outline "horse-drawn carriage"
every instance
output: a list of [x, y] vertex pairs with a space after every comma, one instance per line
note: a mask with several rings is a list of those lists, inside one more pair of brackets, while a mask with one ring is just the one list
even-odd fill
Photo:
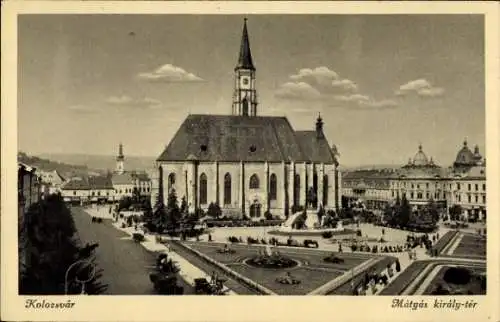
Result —
[[171, 259], [169, 260], [166, 254], [162, 254], [158, 256], [155, 268], [156, 268], [156, 271], [150, 274], [149, 277], [154, 286], [154, 288], [159, 294], [168, 295], [178, 295], [183, 294], [184, 290], [182, 286], [177, 285], [177, 274], [179, 270]]
[[225, 295], [226, 291], [224, 289], [223, 283], [225, 280], [217, 278], [209, 282], [206, 278], [198, 278], [194, 280], [195, 284], [195, 293], [197, 294], [216, 295]]

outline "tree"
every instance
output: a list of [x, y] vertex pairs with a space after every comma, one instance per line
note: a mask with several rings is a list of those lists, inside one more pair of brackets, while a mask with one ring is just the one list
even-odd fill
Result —
[[209, 204], [207, 211], [207, 215], [216, 219], [220, 217], [222, 214], [222, 212], [218, 204], [213, 202]]
[[450, 219], [452, 220], [456, 220], [456, 221], [460, 219], [461, 213], [462, 215], [463, 210], [461, 206], [456, 204], [457, 205], [453, 205], [449, 210]]
[[172, 189], [168, 196], [167, 205], [166, 205], [164, 223], [168, 230], [174, 230], [179, 226], [179, 222], [181, 218], [181, 214], [180, 209], [178, 205], [175, 189]]
[[185, 196], [183, 196], [181, 200], [181, 204], [180, 209], [181, 214], [184, 216], [188, 215], [188, 207], [187, 202]]
[[[76, 269], [68, 270], [68, 294], [78, 294], [82, 291], [80, 283], [73, 283], [77, 273], [81, 279], [87, 279], [91, 266], [96, 267], [94, 252], [97, 244], [81, 247], [77, 238], [73, 218], [70, 211], [65, 204], [61, 196], [54, 194], [32, 205], [25, 215], [25, 226], [21, 233], [20, 239], [26, 240], [26, 243], [20, 243], [20, 254], [26, 254], [27, 261], [21, 268], [19, 278], [19, 294], [56, 295], [65, 294], [65, 279], [68, 268], [79, 260], [86, 259], [85, 264], [72, 266]], [[85, 286], [85, 293], [90, 294], [102, 294], [108, 287], [100, 282], [102, 270], [96, 268], [95, 275]]]
[[131, 205], [132, 207], [133, 202], [132, 198], [128, 196], [125, 196], [121, 199], [120, 199], [117, 210], [117, 212], [119, 212], [124, 209], [126, 209], [126, 210], [130, 208]]
[[439, 220], [440, 215], [438, 210], [437, 205], [433, 199], [431, 198], [426, 206], [426, 211], [428, 216], [429, 216], [433, 223], [437, 223]]
[[140, 190], [136, 187], [134, 187], [133, 190], [132, 195], [132, 199], [133, 203], [139, 203], [141, 199], [141, 197]]
[[404, 194], [401, 200], [401, 205], [397, 214], [397, 220], [400, 226], [403, 227], [407, 227], [410, 221], [411, 212], [411, 208], [409, 203]]

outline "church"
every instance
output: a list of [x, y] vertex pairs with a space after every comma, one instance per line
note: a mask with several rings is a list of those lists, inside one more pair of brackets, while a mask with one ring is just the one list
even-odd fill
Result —
[[322, 206], [326, 209], [338, 210], [340, 202], [339, 188], [340, 184], [337, 156], [333, 151], [323, 131], [324, 124], [321, 116], [311, 122], [311, 130], [295, 131], [286, 117], [261, 116], [258, 112], [258, 98], [256, 86], [256, 69], [252, 58], [246, 20], [245, 18], [237, 64], [234, 70], [234, 89], [231, 115], [188, 115], [166, 148], [156, 160], [159, 181], [158, 192], [166, 201], [169, 192], [174, 188], [179, 201], [185, 197], [191, 213], [198, 208], [206, 209], [210, 203], [218, 203], [224, 216], [239, 217], [245, 215], [254, 220], [263, 219], [266, 211], [270, 212], [273, 216], [283, 218], [291, 214], [298, 206], [316, 209]]

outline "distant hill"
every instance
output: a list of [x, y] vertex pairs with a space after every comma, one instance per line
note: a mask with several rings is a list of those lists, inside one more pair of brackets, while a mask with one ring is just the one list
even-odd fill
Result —
[[[116, 167], [116, 157], [111, 155], [98, 155], [76, 154], [41, 154], [40, 157], [46, 158], [54, 161], [81, 166], [85, 166], [90, 169], [105, 170], [114, 170]], [[153, 168], [155, 157], [149, 157], [125, 156], [125, 170], [130, 171], [136, 170], [140, 171]]]
[[84, 165], [76, 165], [64, 162], [59, 161], [55, 161], [47, 158], [36, 156], [31, 156], [21, 151], [18, 154], [18, 161], [34, 167], [40, 170], [46, 171], [50, 171], [57, 170], [62, 176], [66, 178], [74, 176], [85, 176], [89, 174], [96, 173], [101, 173], [95, 169], [90, 168]]

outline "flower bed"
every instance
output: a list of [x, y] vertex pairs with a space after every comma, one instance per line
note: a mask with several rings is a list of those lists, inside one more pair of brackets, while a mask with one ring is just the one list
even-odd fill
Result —
[[173, 241], [178, 245], [188, 250], [204, 260], [209, 263], [216, 266], [230, 276], [235, 280], [240, 283], [244, 284], [260, 293], [264, 295], [275, 295], [274, 292], [260, 285], [238, 273], [221, 263], [192, 248], [182, 243], [175, 241]]

